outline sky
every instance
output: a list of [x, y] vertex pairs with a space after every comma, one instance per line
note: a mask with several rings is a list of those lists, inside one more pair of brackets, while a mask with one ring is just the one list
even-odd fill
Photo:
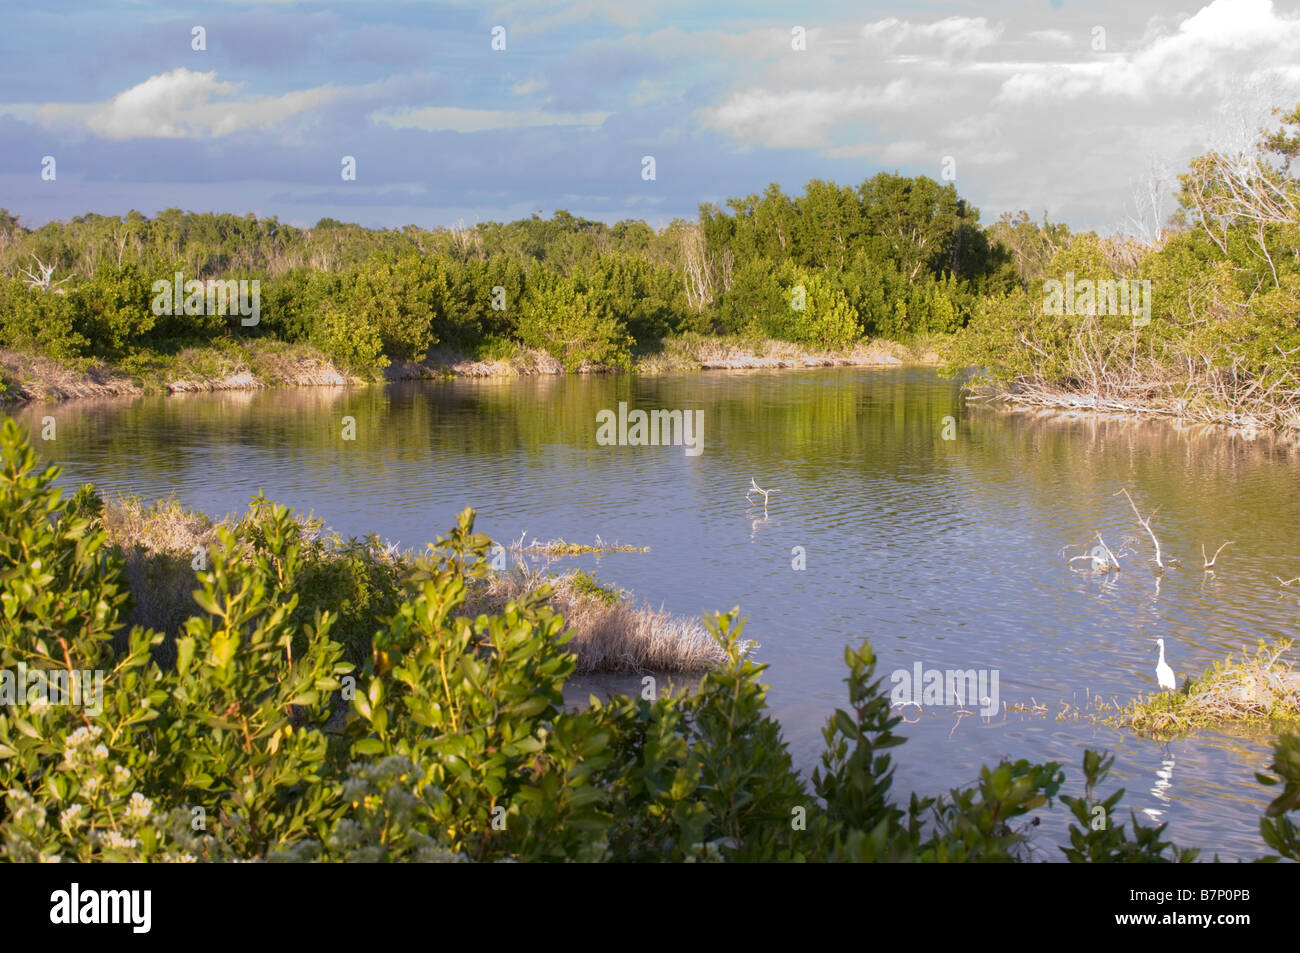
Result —
[[[881, 171], [951, 180], [988, 223], [1017, 210], [1109, 234], [1169, 213], [1177, 175], [1197, 153], [1247, 144], [1275, 107], [1300, 104], [1300, 7], [1263, 0], [1133, 4], [1132, 0], [1028, 0], [983, 4], [910, 2], [744, 3], [673, 0], [450, 2], [132, 2], [128, 0], [0, 2], [0, 203], [30, 227], [83, 214], [155, 213], [163, 208], [255, 214], [306, 227], [324, 216], [380, 228], [502, 221], [562, 210], [599, 220], [642, 219], [656, 226], [695, 215], [700, 204], [760, 192], [772, 181], [797, 194], [812, 177], [854, 186]], [[344, 178], [346, 156], [355, 159], [355, 178]]]

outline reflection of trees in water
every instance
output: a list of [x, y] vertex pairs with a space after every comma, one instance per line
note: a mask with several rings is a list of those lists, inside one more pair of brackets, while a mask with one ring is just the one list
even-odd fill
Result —
[[[707, 373], [671, 377], [546, 377], [403, 383], [365, 388], [295, 388], [62, 404], [72, 443], [120, 459], [139, 457], [145, 474], [164, 475], [184, 466], [182, 446], [243, 445], [283, 453], [285, 450], [323, 452], [303, 455], [303, 467], [358, 450], [383, 464], [428, 463], [443, 454], [500, 461], [506, 454], [549, 452], [556, 445], [591, 454], [590, 460], [613, 454], [681, 452], [662, 449], [595, 446], [596, 414], [626, 400], [631, 409], [704, 409], [704, 453], [727, 464], [758, 456], [796, 461], [803, 477], [836, 471], [845, 459], [889, 467], [938, 441], [938, 420], [957, 409], [955, 388], [899, 368], [870, 373], [839, 371], [712, 376]], [[356, 418], [356, 441], [341, 441], [342, 416]]]
[[[801, 489], [800, 505], [816, 504], [820, 486], [832, 497], [860, 475], [863, 509], [895, 506], [894, 491], [925, 492], [929, 517], [961, 533], [973, 512], [1032, 521], [1061, 527], [1061, 544], [1084, 539], [1112, 524], [1122, 536], [1136, 528], [1121, 499], [1117, 508], [1109, 497], [1126, 485], [1150, 508], [1161, 506], [1162, 542], [1186, 558], [1206, 540], [1236, 539], [1218, 570], [1258, 554], [1239, 533], [1300, 513], [1300, 489], [1287, 462], [1300, 462], [1300, 451], [1270, 439], [1249, 440], [1202, 428], [1175, 428], [1166, 421], [1136, 421], [1000, 411], [982, 404], [964, 405], [956, 385], [923, 368], [899, 368], [798, 371], [461, 379], [351, 388], [315, 387], [84, 401], [23, 407], [15, 416], [32, 428], [48, 413], [58, 420], [59, 440], [46, 454], [132, 470], [143, 480], [164, 481], [194, 467], [194, 450], [248, 446], [291, 461], [309, 477], [365, 488], [369, 475], [390, 467], [412, 472], [412, 479], [464, 479], [464, 463], [509, 468], [544, 462], [601, 480], [603, 463], [663, 459], [681, 449], [596, 446], [596, 414], [626, 401], [631, 409], [705, 410], [704, 457], [680, 463], [694, 471], [708, 465], [711, 480], [743, 487], [756, 471]], [[942, 419], [951, 415], [960, 422], [956, 440], [941, 440]], [[342, 417], [356, 418], [356, 441], [341, 440]], [[1296, 571], [1279, 565], [1279, 575], [1290, 579]]]
[[1146, 508], [1160, 507], [1161, 542], [1191, 565], [1204, 541], [1235, 540], [1217, 571], [1223, 573], [1229, 553], [1237, 560], [1256, 555], [1239, 534], [1275, 525], [1278, 519], [1300, 515], [1300, 490], [1293, 467], [1300, 464], [1300, 448], [1275, 437], [1248, 439], [1217, 428], [1172, 426], [1168, 420], [1133, 420], [1039, 412], [1012, 412], [972, 403], [968, 408], [975, 445], [967, 456], [973, 468], [989, 471], [992, 478], [979, 481], [978, 487], [1005, 493], [1009, 481], [1036, 485], [1041, 493], [1023, 493], [1025, 505], [1050, 507], [1055, 523], [1076, 524], [1091, 534], [1103, 519], [1130, 532], [1134, 515], [1123, 505], [1115, 509], [1108, 498], [1123, 486], [1140, 496]]

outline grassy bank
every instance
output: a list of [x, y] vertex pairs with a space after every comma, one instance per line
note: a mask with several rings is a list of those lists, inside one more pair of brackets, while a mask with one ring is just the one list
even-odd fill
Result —
[[[484, 348], [472, 356], [438, 348], [422, 361], [391, 360], [382, 371], [365, 377], [350, 373], [314, 346], [261, 339], [184, 348], [172, 353], [141, 353], [117, 363], [86, 359], [59, 361], [38, 355], [0, 350], [0, 395], [7, 404], [66, 399], [301, 386], [352, 386], [375, 381], [498, 377], [566, 374], [566, 368], [544, 350], [519, 347]], [[863, 342], [843, 351], [813, 350], [775, 339], [689, 337], [665, 340], [660, 351], [636, 358], [630, 371], [645, 374], [710, 370], [893, 365], [905, 363], [937, 363], [937, 355], [930, 343], [911, 347], [885, 341]], [[627, 369], [607, 365], [581, 364], [573, 373], [616, 373]]]
[[252, 389], [287, 386], [339, 386], [359, 382], [313, 346], [264, 339], [240, 342], [231, 341], [177, 349], [173, 352], [141, 352], [119, 362], [83, 358], [60, 361], [28, 353], [0, 350], [0, 393], [6, 403], [17, 404], [32, 401], [52, 401], [88, 397], [133, 396], [143, 394]]

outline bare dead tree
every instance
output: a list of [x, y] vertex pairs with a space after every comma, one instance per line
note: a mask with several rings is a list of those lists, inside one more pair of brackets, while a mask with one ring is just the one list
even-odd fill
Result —
[[707, 253], [702, 230], [698, 223], [691, 223], [681, 230], [681, 242], [685, 290], [689, 305], [697, 311], [714, 300], [714, 280], [712, 264]]
[[1159, 542], [1152, 529], [1150, 523], [1158, 511], [1158, 508], [1152, 512], [1150, 516], [1144, 519], [1141, 515], [1126, 488], [1122, 488], [1115, 496], [1122, 494], [1126, 497], [1139, 522], [1147, 532], [1153, 543], [1155, 552], [1154, 560], [1163, 573], [1165, 566], [1161, 556], [1161, 550]]
[[45, 265], [34, 253], [30, 256], [36, 261], [37, 267], [41, 274], [38, 278], [31, 270], [23, 269], [29, 287], [47, 292], [64, 293], [58, 286], [72, 278], [71, 274], [57, 281], [52, 281], [52, 275], [57, 265]]
[[1218, 557], [1222, 550], [1234, 542], [1230, 540], [1222, 543], [1215, 553], [1213, 557], [1207, 557], [1205, 545], [1202, 543], [1203, 567], [1205, 571], [1212, 571]]
[[452, 248], [465, 259], [483, 257], [482, 235], [476, 229], [467, 227], [462, 219], [447, 229]]
[[734, 263], [734, 256], [731, 248], [724, 248], [721, 258], [721, 287], [723, 292], [727, 292], [731, 290], [732, 286]]
[[1152, 154], [1147, 157], [1147, 167], [1144, 175], [1132, 183], [1131, 189], [1134, 209], [1134, 213], [1126, 218], [1125, 229], [1143, 245], [1151, 248], [1158, 247], [1164, 240], [1164, 224], [1167, 218], [1166, 206], [1173, 177], [1169, 168], [1158, 156]]
[[1276, 288], [1281, 286], [1270, 243], [1275, 226], [1293, 226], [1300, 221], [1300, 204], [1295, 181], [1266, 146], [1267, 133], [1260, 125], [1278, 96], [1256, 83], [1246, 83], [1220, 121], [1214, 149], [1192, 161], [1187, 173], [1179, 177], [1193, 206], [1197, 223], [1226, 255], [1229, 231], [1234, 227], [1243, 228], [1253, 244], [1252, 252], [1269, 267]]

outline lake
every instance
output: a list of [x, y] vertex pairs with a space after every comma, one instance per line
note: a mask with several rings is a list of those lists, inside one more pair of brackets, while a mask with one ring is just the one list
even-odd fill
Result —
[[[923, 367], [884, 367], [789, 371], [714, 372], [664, 377], [587, 376], [412, 382], [372, 388], [254, 391], [28, 406], [16, 416], [39, 435], [41, 416], [55, 417], [58, 438], [35, 444], [43, 455], [64, 465], [64, 485], [93, 481], [104, 493], [176, 498], [214, 515], [242, 510], [258, 489], [348, 535], [372, 533], [415, 549], [449, 529], [464, 505], [478, 509], [478, 529], [500, 540], [619, 541], [651, 550], [563, 561], [683, 615], [740, 606], [771, 686], [770, 705], [801, 770], [815, 766], [825, 719], [844, 699], [844, 645], [870, 639], [887, 683], [894, 670], [973, 670], [997, 677], [998, 712], [983, 718], [978, 706], [905, 708], [907, 744], [895, 749], [897, 792], [937, 793], [975, 780], [979, 767], [1004, 757], [1062, 761], [1076, 795], [1083, 748], [1109, 748], [1118, 758], [1105, 790], [1126, 787], [1125, 806], [1170, 825], [1167, 837], [1229, 860], [1263, 854], [1257, 825], [1270, 793], [1253, 778], [1270, 760], [1269, 740], [1213, 731], [1164, 745], [1057, 712], [1099, 694], [1123, 702], [1153, 689], [1159, 637], [1180, 680], [1243, 646], [1295, 636], [1300, 597], [1274, 578], [1300, 576], [1300, 491], [1296, 452], [1270, 441], [1149, 423], [1011, 414], [963, 402], [958, 385]], [[699, 448], [597, 443], [597, 414], [626, 409], [702, 411]], [[1087, 545], [1098, 531], [1112, 547], [1134, 535], [1138, 552], [1111, 576], [1069, 572], [1062, 547]], [[1185, 563], [1157, 578], [1144, 532], [1118, 490], [1128, 487], [1168, 552]], [[1062, 807], [1044, 816], [1038, 857], [1056, 860], [1067, 821]], [[1213, 576], [1201, 572], [1200, 550], [1230, 539]], [[745, 501], [751, 479], [773, 491], [766, 511]], [[630, 692], [640, 681], [595, 680]], [[343, 440], [344, 417], [352, 417], [356, 439]]]

